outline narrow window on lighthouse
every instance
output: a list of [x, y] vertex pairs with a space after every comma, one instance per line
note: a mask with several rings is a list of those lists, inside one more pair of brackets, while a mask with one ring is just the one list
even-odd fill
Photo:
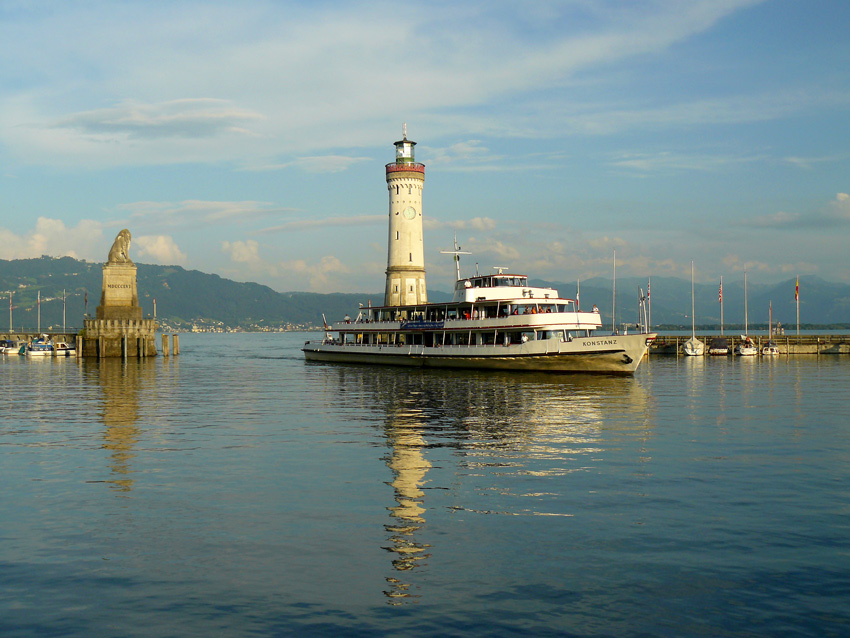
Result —
[[396, 193], [398, 196], [399, 192], [399, 187], [397, 184], [396, 189]]
[[409, 253], [409, 261], [413, 262], [412, 261], [412, 253]]
[[396, 234], [396, 240], [399, 240], [399, 231], [397, 231]]

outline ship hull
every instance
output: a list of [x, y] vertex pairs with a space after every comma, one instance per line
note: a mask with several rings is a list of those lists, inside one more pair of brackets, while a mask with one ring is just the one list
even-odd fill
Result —
[[302, 349], [307, 361], [435, 368], [478, 369], [626, 375], [633, 375], [647, 350], [648, 344], [655, 335], [637, 334], [639, 335], [579, 337], [567, 342], [553, 340], [530, 342], [524, 344], [507, 346], [445, 346], [441, 347], [344, 344], [324, 342], [307, 342]]

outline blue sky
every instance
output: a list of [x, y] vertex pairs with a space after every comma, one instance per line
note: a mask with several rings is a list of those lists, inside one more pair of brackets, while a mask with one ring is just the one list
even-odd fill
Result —
[[454, 234], [484, 271], [497, 264], [544, 279], [568, 281], [611, 275], [612, 250], [617, 249], [617, 276], [689, 276], [693, 259], [699, 281], [742, 279], [745, 267], [750, 281], [774, 282], [800, 275], [850, 283], [850, 37], [850, 2], [790, 0], [455, 2], [127, 2], [0, 2], [0, 259], [66, 255], [103, 262], [117, 232], [126, 226], [133, 234], [131, 257], [139, 263], [175, 264], [285, 291], [381, 291], [385, 282], [387, 197], [384, 173], [405, 122], [427, 174], [423, 199], [428, 285], [448, 291], [453, 283], [453, 262], [438, 251], [450, 248]]

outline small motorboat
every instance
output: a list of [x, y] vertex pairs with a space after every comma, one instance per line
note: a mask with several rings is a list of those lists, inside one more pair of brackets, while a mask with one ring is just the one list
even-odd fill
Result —
[[770, 341], [763, 347], [761, 352], [762, 356], [769, 356], [780, 355], [781, 353], [778, 346], [772, 341]]
[[745, 335], [741, 335], [741, 341], [735, 347], [735, 353], [740, 356], [754, 356], [758, 354], [758, 349], [752, 339]]
[[53, 356], [54, 350], [54, 345], [52, 339], [51, 341], [46, 334], [41, 337], [35, 339], [26, 346], [26, 356]]
[[761, 352], [762, 356], [771, 356], [780, 354], [779, 348], [772, 339], [773, 334], [772, 311], [772, 302], [771, 300], [769, 310], [769, 342], [763, 347]]
[[709, 347], [708, 354], [714, 356], [727, 356], [729, 353], [729, 343], [727, 339], [723, 337], [712, 339]]
[[54, 350], [53, 354], [57, 357], [66, 357], [71, 356], [75, 354], [75, 346], [63, 341], [58, 342], [54, 343]]
[[22, 346], [26, 346], [26, 342], [19, 340], [5, 339], [0, 341], [0, 354], [12, 355], [17, 354], [20, 350]]

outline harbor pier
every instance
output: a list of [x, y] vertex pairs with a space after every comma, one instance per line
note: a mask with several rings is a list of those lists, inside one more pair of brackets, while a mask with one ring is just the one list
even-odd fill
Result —
[[[779, 349], [781, 355], [831, 355], [850, 354], [850, 335], [846, 334], [820, 335], [785, 335], [770, 336], [766, 335], [751, 335], [750, 338], [760, 350], [771, 340]], [[689, 339], [691, 335], [679, 335], [673, 336], [659, 335], [648, 350], [650, 355], [682, 355], [682, 345]], [[725, 335], [721, 338], [718, 334], [705, 335], [697, 334], [696, 338], [706, 344], [705, 356], [709, 356], [708, 347], [714, 339], [723, 338], [728, 339], [730, 354], [741, 341], [740, 335]]]

